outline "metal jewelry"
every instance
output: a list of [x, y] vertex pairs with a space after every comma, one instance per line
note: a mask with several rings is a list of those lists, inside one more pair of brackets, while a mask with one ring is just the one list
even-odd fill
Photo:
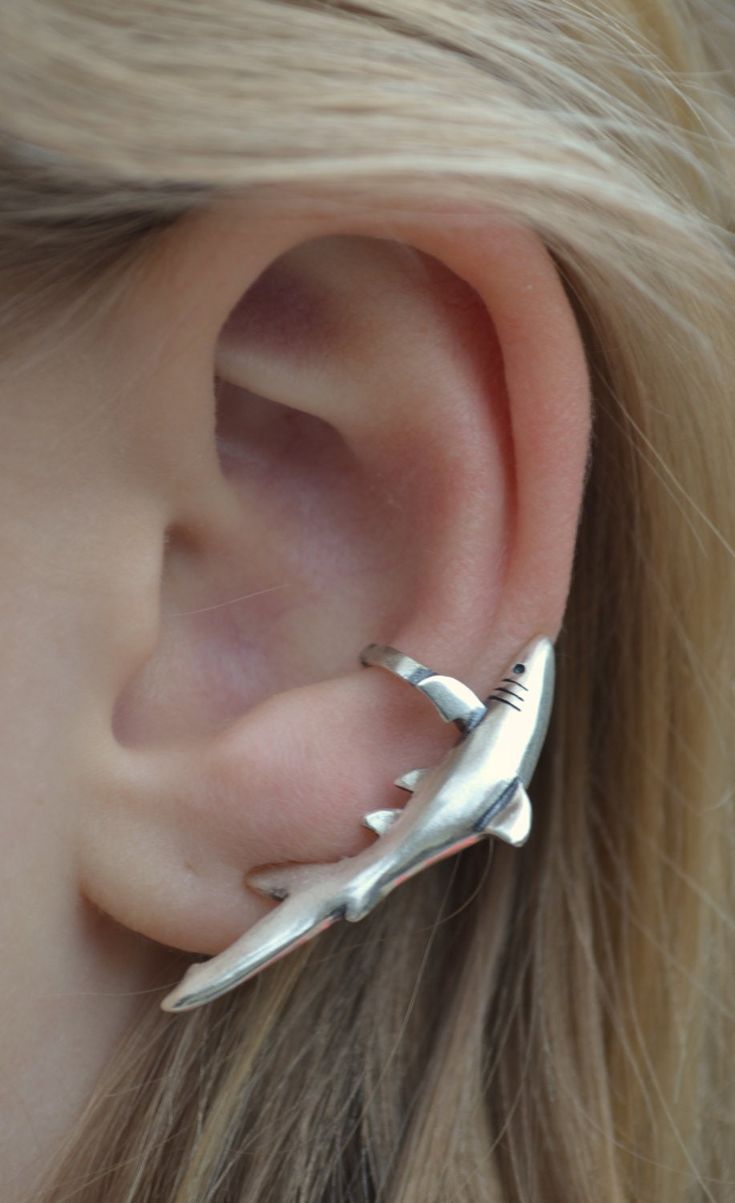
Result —
[[379, 837], [367, 850], [334, 863], [286, 865], [253, 873], [248, 880], [255, 889], [280, 903], [227, 949], [208, 960], [192, 964], [161, 1004], [163, 1011], [180, 1012], [201, 1006], [228, 992], [341, 919], [358, 922], [397, 886], [428, 866], [484, 838], [493, 836], [517, 847], [527, 841], [533, 816], [527, 791], [547, 730], [554, 691], [554, 650], [550, 639], [540, 635], [527, 644], [507, 667], [499, 683], [483, 702], [462, 681], [438, 674], [394, 648], [370, 643], [359, 656], [363, 665], [383, 668], [408, 682], [428, 698], [444, 721], [455, 723], [460, 739], [436, 765], [404, 773], [394, 783], [411, 795], [405, 807], [371, 812], [362, 821]]

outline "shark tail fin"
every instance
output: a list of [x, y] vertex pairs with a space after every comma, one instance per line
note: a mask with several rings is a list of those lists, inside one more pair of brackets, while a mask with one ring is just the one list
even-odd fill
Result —
[[345, 908], [337, 894], [331, 899], [326, 892], [323, 898], [304, 899], [300, 896], [290, 898], [276, 906], [234, 943], [222, 952], [203, 962], [196, 962], [189, 966], [179, 983], [159, 1004], [164, 1011], [177, 1012], [193, 1009], [215, 999], [248, 979], [316, 936], [344, 916]]
[[500, 806], [492, 810], [483, 825], [485, 833], [498, 838], [516, 847], [523, 845], [529, 837], [532, 820], [532, 808], [530, 799], [522, 782], [518, 778], [512, 789], [507, 790], [501, 801]]

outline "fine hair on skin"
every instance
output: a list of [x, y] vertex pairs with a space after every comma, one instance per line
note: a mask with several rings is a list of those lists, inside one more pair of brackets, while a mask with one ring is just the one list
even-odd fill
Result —
[[558, 685], [549, 734], [533, 784], [535, 832], [522, 856], [501, 845], [471, 849], [408, 882], [360, 925], [340, 924], [248, 985], [186, 1015], [162, 1014], [157, 992], [147, 996], [35, 1198], [35, 1203], [398, 1203], [719, 1203], [735, 1197], [732, 848], [735, 487], [733, 348], [735, 344], [735, 17], [720, 0], [298, 0], [25, 0], [0, 11], [0, 369], [11, 396], [13, 372], [43, 357], [132, 288], [145, 253], [184, 213], [271, 190], [274, 204], [305, 205], [326, 190], [343, 205], [407, 208], [432, 196], [438, 209], [503, 210], [538, 231], [554, 258], [584, 338], [592, 382], [593, 438], [570, 599], [557, 647]]

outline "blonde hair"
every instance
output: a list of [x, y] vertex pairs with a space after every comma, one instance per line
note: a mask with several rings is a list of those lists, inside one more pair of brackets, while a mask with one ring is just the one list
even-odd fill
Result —
[[190, 209], [272, 187], [277, 202], [326, 184], [348, 204], [424, 203], [427, 196], [508, 211], [540, 232], [555, 259], [583, 332], [593, 383], [594, 436], [570, 602], [558, 646], [559, 686], [550, 735], [533, 785], [537, 830], [523, 854], [473, 849], [410, 882], [359, 928], [339, 926], [247, 987], [185, 1017], [164, 1015], [148, 997], [37, 1198], [41, 1203], [205, 1203], [240, 1200], [286, 1203], [562, 1203], [721, 1200], [735, 1188], [732, 1081], [731, 814], [735, 499], [733, 394], [735, 323], [733, 21], [715, 0], [166, 0], [128, 0], [122, 5], [28, 0], [0, 11], [0, 281], [0, 348], [6, 367], [52, 351], [60, 338], [124, 293], [152, 240]]

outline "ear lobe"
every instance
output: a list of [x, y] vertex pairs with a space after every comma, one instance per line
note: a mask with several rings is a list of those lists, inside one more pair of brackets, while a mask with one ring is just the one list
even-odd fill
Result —
[[[194, 593], [210, 614], [173, 628], [164, 623], [156, 652], [117, 702], [115, 725], [80, 824], [80, 877], [85, 895], [119, 921], [163, 943], [194, 952], [217, 953], [267, 909], [244, 881], [256, 866], [283, 861], [333, 860], [356, 852], [373, 838], [362, 827], [363, 815], [404, 803], [392, 781], [410, 769], [435, 762], [454, 739], [422, 699], [384, 675], [357, 668], [357, 653], [371, 640], [394, 644], [441, 671], [459, 677], [484, 697], [494, 675], [530, 632], [559, 630], [567, 591], [587, 453], [589, 417], [588, 378], [579, 333], [552, 260], [534, 232], [500, 223], [410, 221], [394, 223], [392, 240], [379, 240], [367, 219], [358, 234], [341, 232], [293, 246], [248, 291], [208, 348], [199, 337], [190, 354], [210, 353], [224, 384], [219, 393], [220, 466], [233, 501], [228, 520], [164, 589], [169, 609], [182, 616]], [[259, 614], [218, 604], [249, 589], [242, 572], [249, 553], [257, 559], [260, 582], [289, 584], [275, 604], [263, 600]], [[249, 222], [219, 234], [214, 214], [208, 236], [232, 238], [230, 291], [236, 292], [238, 240], [258, 237]]]

